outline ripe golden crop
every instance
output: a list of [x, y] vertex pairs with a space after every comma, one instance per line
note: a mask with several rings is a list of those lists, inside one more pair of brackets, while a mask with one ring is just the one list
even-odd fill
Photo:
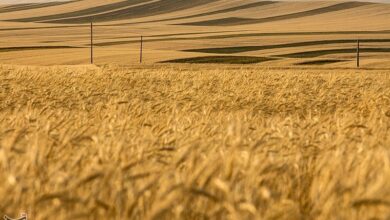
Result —
[[142, 68], [129, 68], [113, 66], [89, 67], [28, 67], [0, 66], [0, 209], [0, 213], [17, 216], [21, 210], [26, 210], [33, 219], [84, 219], [339, 219], [388, 219], [390, 215], [390, 73], [381, 71], [264, 69], [258, 67], [242, 68], [219, 66], [162, 65]]

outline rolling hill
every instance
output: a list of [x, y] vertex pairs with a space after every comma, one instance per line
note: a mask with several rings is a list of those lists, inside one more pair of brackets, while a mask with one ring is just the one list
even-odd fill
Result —
[[[233, 55], [237, 57], [253, 57], [275, 66], [285, 65], [292, 66], [309, 63], [348, 67], [354, 66], [354, 55], [356, 40], [361, 38], [364, 64], [368, 67], [376, 66], [383, 67], [387, 66], [388, 60], [390, 25], [390, 5], [378, 2], [346, 1], [300, 1], [216, 0], [118, 0], [112, 1], [96, 0], [71, 1], [6, 4], [0, 5], [0, 62], [23, 64], [75, 64], [88, 63], [89, 31], [89, 23], [94, 22], [96, 63], [119, 63], [124, 64], [138, 62], [139, 39], [142, 34], [145, 40], [145, 62], [152, 63], [173, 60], [187, 60], [195, 62], [200, 57], [204, 60], [210, 57]], [[330, 62], [320, 62], [326, 59]]]

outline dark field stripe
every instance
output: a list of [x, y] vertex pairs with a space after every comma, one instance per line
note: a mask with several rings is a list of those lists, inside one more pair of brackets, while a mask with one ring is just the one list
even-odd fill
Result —
[[[185, 33], [169, 34], [164, 34], [150, 35], [144, 36], [148, 38], [162, 37], [169, 37], [180, 36], [197, 35], [212, 34], [225, 33], [229, 33], [240, 32], [238, 31], [216, 31], [212, 32], [189, 32]], [[124, 39], [135, 38], [139, 38], [139, 36], [123, 36], [121, 37], [117, 37], [114, 39]], [[107, 37], [103, 39], [110, 40], [113, 38], [111, 37]], [[162, 38], [158, 38], [160, 39]], [[147, 42], [146, 40], [145, 42]]]
[[314, 61], [309, 61], [301, 62], [294, 65], [323, 65], [337, 63], [341, 62], [345, 62], [348, 60], [312, 60]]
[[25, 47], [14, 47], [0, 48], [0, 52], [5, 52], [22, 51], [41, 50], [52, 49], [68, 49], [81, 48], [83, 47], [65, 46], [29, 46]]
[[189, 32], [185, 33], [171, 34], [166, 34], [152, 35], [147, 36], [149, 37], [162, 37], [179, 36], [194, 35], [205, 34], [209, 34], [224, 33], [239, 32], [237, 31], [215, 31], [211, 32]]
[[329, 6], [296, 13], [282, 15], [263, 18], [256, 19], [246, 18], [239, 18], [233, 17], [220, 19], [210, 20], [197, 22], [193, 22], [178, 24], [181, 25], [205, 26], [225, 26], [234, 25], [251, 24], [264, 23], [284, 20], [293, 19], [311, 16], [344, 10], [355, 8], [371, 4], [374, 3], [358, 2], [345, 2]]
[[[345, 48], [343, 49], [332, 49], [324, 50], [306, 51], [302, 52], [280, 55], [277, 57], [296, 58], [313, 58], [325, 55], [337, 54], [350, 53], [356, 53], [356, 49], [352, 48]], [[390, 53], [390, 48], [362, 48], [360, 49], [361, 53]]]
[[21, 28], [6, 28], [0, 29], [0, 31], [20, 31], [31, 30], [35, 30], [52, 29], [64, 29], [69, 28], [86, 27], [91, 27], [88, 25], [69, 25], [67, 26], [57, 26], [41, 27], [37, 27]]
[[118, 9], [125, 7], [129, 7], [137, 4], [149, 2], [153, 0], [127, 0], [125, 1], [119, 2], [96, 7], [94, 7], [82, 10], [71, 12], [59, 14], [44, 16], [42, 16], [27, 18], [11, 20], [11, 21], [26, 22], [40, 22], [48, 20], [67, 19], [71, 17], [86, 16], [92, 16], [95, 14], [99, 13], [103, 13], [107, 11]]
[[86, 23], [91, 21], [98, 22], [110, 21], [127, 19], [138, 18], [169, 13], [177, 11], [183, 10], [202, 5], [217, 1], [219, 0], [159, 0], [161, 1], [154, 2], [147, 4], [118, 10], [97, 15], [92, 16], [85, 16], [76, 18], [62, 19], [46, 21], [52, 23]]
[[61, 5], [70, 3], [76, 1], [70, 1], [68, 2], [54, 2], [42, 3], [38, 3], [20, 4], [12, 5], [2, 8], [0, 8], [0, 13], [4, 13], [11, 12], [28, 10], [42, 8], [48, 7]]
[[205, 16], [218, 14], [232, 12], [246, 9], [255, 7], [259, 7], [277, 3], [278, 2], [268, 1], [260, 1], [262, 2], [257, 2], [239, 6], [225, 9], [215, 11], [204, 13], [187, 16], [178, 17], [174, 18], [165, 19], [149, 21], [141, 22], [128, 23], [131, 24], [149, 23], [152, 22], [171, 21], [173, 20], [184, 19], [200, 17]]
[[[256, 46], [229, 47], [217, 48], [210, 48], [196, 49], [184, 50], [187, 52], [196, 52], [207, 53], [226, 54], [230, 54], [246, 52], [264, 50], [270, 49], [289, 48], [293, 47], [314, 46], [319, 45], [338, 44], [353, 43], [357, 41], [354, 39], [343, 39], [341, 40], [330, 40], [312, 41], [292, 43], [272, 45]], [[373, 43], [383, 43], [390, 42], [390, 39], [362, 39], [360, 40], [363, 44], [364, 42]]]
[[0, 8], [0, 13], [9, 12], [11, 12], [19, 10], [21, 8], [28, 7], [33, 5], [35, 5], [31, 3], [27, 3], [25, 4], [19, 4], [7, 6]]
[[267, 61], [274, 60], [274, 58], [261, 57], [245, 56], [207, 56], [203, 57], [194, 57], [190, 58], [178, 59], [171, 60], [160, 62], [163, 63], [187, 63], [208, 64], [212, 63], [217, 64], [250, 64], [259, 63]]
[[[252, 34], [222, 35], [208, 36], [192, 37], [188, 38], [184, 37], [160, 38], [154, 39], [148, 39], [146, 35], [144, 42], [158, 42], [186, 40], [206, 40], [227, 39], [237, 37], [267, 36], [292, 35], [312, 35], [312, 32], [303, 32], [301, 33], [280, 33], [258, 34]], [[234, 47], [218, 48], [207, 48], [186, 50], [184, 51], [191, 52], [214, 53], [226, 54], [230, 54], [249, 51], [253, 51], [265, 49], [281, 48], [286, 47], [295, 47], [300, 45], [298, 44], [311, 43], [309, 42], [300, 42], [298, 43], [293, 43], [277, 45], [255, 46]], [[109, 46], [120, 45], [139, 42], [139, 40], [126, 40], [122, 41], [117, 41], [97, 43], [96, 46]], [[371, 42], [390, 42], [390, 40], [386, 39], [367, 39], [362, 41]], [[369, 32], [366, 34], [379, 34], [390, 33], [390, 32], [386, 31], [381, 32]], [[346, 32], [342, 34], [350, 34], [354, 35], [359, 34], [364, 34], [361, 32]], [[327, 32], [321, 32], [322, 34], [327, 35], [333, 35], [340, 32], [334, 32], [325, 33]], [[347, 41], [354, 42], [357, 40], [333, 40], [336, 41]], [[316, 42], [327, 42], [325, 41], [313, 41]], [[314, 35], [322, 35], [317, 33]], [[327, 44], [332, 44], [331, 42]]]

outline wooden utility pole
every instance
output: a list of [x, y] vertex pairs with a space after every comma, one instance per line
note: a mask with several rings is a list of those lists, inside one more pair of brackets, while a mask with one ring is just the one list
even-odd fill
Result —
[[141, 36], [140, 43], [140, 63], [142, 63], [143, 59], [143, 36]]
[[90, 26], [90, 61], [92, 65], [94, 63], [93, 56], [93, 24], [91, 21]]
[[361, 67], [360, 66], [360, 41], [358, 38], [357, 43], [357, 47], [356, 54], [357, 52], [356, 59], [357, 63], [355, 64], [357, 64], [357, 68]]

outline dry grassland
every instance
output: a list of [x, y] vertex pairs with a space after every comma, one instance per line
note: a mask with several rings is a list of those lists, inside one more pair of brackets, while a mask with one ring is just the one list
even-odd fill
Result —
[[142, 69], [115, 66], [87, 67], [19, 67], [2, 65], [0, 70], [0, 213], [17, 216], [25, 209], [32, 219], [284, 219], [390, 219], [390, 72], [342, 70], [270, 70], [253, 67], [246, 68], [175, 65], [150, 66]]

